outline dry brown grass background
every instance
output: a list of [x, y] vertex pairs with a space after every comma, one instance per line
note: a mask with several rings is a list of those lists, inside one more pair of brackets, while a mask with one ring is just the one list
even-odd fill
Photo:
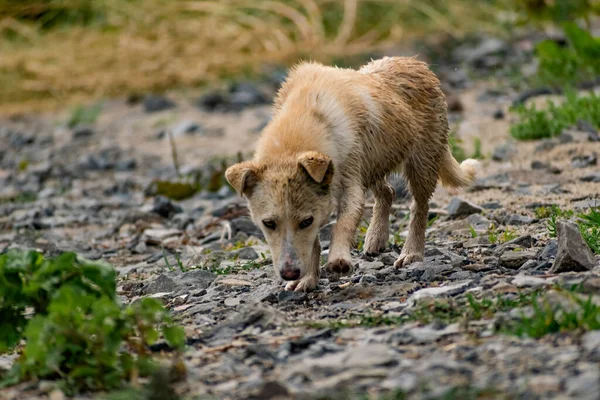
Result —
[[[239, 73], [257, 73], [265, 64], [288, 65], [302, 58], [328, 61], [395, 46], [407, 39], [434, 33], [443, 33], [458, 37], [472, 30], [482, 31], [498, 29], [494, 19], [497, 10], [490, 2], [474, 0], [208, 0], [62, 0], [31, 1], [0, 0], [0, 114], [46, 109], [111, 96], [181, 87], [192, 87], [215, 82]], [[91, 20], [81, 24], [78, 12]]]

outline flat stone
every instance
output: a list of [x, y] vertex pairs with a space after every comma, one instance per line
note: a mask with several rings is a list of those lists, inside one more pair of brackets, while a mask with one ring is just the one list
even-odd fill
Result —
[[502, 254], [499, 259], [499, 264], [504, 267], [512, 269], [517, 269], [521, 267], [526, 261], [536, 258], [536, 252], [532, 251], [507, 251]]
[[517, 287], [521, 288], [522, 287], [529, 287], [536, 288], [550, 285], [550, 282], [545, 279], [537, 277], [524, 275], [523, 274], [519, 274], [512, 280], [512, 284]]
[[589, 247], [582, 237], [577, 226], [574, 223], [566, 221], [557, 221], [558, 249], [555, 261], [550, 270], [551, 273], [559, 273], [573, 271], [578, 272], [592, 270], [597, 263], [595, 258]]
[[239, 298], [233, 298], [229, 297], [224, 300], [224, 304], [228, 307], [234, 307], [240, 304], [240, 302]]
[[596, 330], [594, 331], [589, 331], [583, 335], [581, 341], [583, 346], [586, 351], [591, 352], [600, 352], [600, 331]]
[[478, 214], [483, 212], [482, 208], [472, 203], [457, 197], [453, 197], [450, 203], [446, 208], [450, 217], [455, 218], [466, 216], [473, 214]]
[[600, 181], [600, 173], [596, 172], [598, 173], [594, 173], [586, 175], [580, 178], [580, 181], [587, 182], [599, 183]]
[[468, 288], [471, 283], [471, 279], [467, 281], [447, 286], [445, 286], [424, 288], [413, 293], [408, 300], [409, 303], [414, 302], [423, 298], [432, 297], [436, 297], [453, 296], [459, 294], [463, 292]]
[[143, 238], [147, 244], [160, 244], [165, 240], [172, 237], [177, 236], [182, 234], [182, 231], [178, 229], [146, 229], [143, 234]]
[[244, 247], [246, 248], [239, 249], [237, 252], [238, 258], [244, 260], [255, 260], [259, 258], [259, 256], [257, 252], [251, 247]]

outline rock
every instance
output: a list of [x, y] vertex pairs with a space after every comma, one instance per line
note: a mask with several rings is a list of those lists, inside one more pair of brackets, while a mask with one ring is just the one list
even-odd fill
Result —
[[261, 400], [280, 399], [289, 398], [289, 392], [286, 387], [282, 384], [278, 382], [274, 381], [269, 381], [264, 383], [260, 389], [254, 394], [249, 397], [250, 400]]
[[423, 298], [431, 297], [435, 297], [454, 296], [464, 292], [470, 285], [471, 280], [447, 286], [431, 287], [419, 290], [411, 295], [409, 299], [407, 300], [409, 303], [413, 303]]
[[144, 293], [151, 295], [159, 293], [168, 293], [173, 292], [179, 289], [179, 287], [175, 281], [171, 277], [166, 274], [162, 274], [153, 281], [147, 285], [144, 289]]
[[165, 97], [157, 95], [146, 95], [143, 100], [143, 105], [145, 112], [150, 113], [162, 111], [177, 107], [175, 103], [169, 99]]
[[595, 152], [590, 155], [586, 156], [577, 156], [572, 159], [571, 163], [572, 167], [577, 168], [584, 168], [597, 165], [597, 153]]
[[235, 307], [239, 305], [240, 303], [240, 302], [239, 298], [235, 298], [229, 297], [224, 300], [224, 304], [228, 307]]
[[591, 270], [597, 263], [589, 247], [582, 237], [577, 226], [573, 223], [566, 221], [557, 221], [558, 249], [555, 261], [550, 271], [552, 273], [559, 273], [573, 271], [584, 271]]
[[88, 126], [78, 126], [80, 127], [76, 127], [73, 131], [73, 138], [76, 139], [81, 139], [90, 137], [94, 135], [94, 129]]
[[259, 238], [263, 238], [263, 235], [261, 231], [254, 223], [250, 218], [246, 217], [239, 217], [231, 220], [231, 224], [233, 229], [234, 236], [238, 232], [243, 232], [249, 236], [255, 236]]
[[581, 341], [583, 348], [588, 352], [596, 352], [600, 353], [600, 330], [593, 330], [595, 331], [590, 331], [586, 333], [582, 336]]
[[159, 195], [154, 198], [154, 202], [153, 206], [152, 211], [165, 218], [170, 218], [176, 214], [182, 213], [183, 211], [182, 207], [173, 202], [165, 196]]
[[281, 302], [302, 302], [306, 300], [307, 298], [307, 294], [303, 292], [287, 291], [281, 291], [278, 295], [278, 301]]
[[201, 132], [203, 128], [201, 125], [192, 121], [182, 121], [173, 128], [172, 132], [174, 137], [181, 136], [187, 134], [191, 134]]
[[254, 83], [250, 82], [236, 83], [230, 89], [230, 106], [231, 110], [238, 111], [250, 106], [266, 104], [270, 101], [258, 88]]
[[580, 178], [580, 181], [587, 182], [599, 183], [600, 181], [600, 173], [596, 172], [596, 173], [589, 174], [584, 176]]
[[228, 102], [228, 97], [222, 93], [215, 91], [209, 92], [201, 96], [196, 102], [196, 106], [205, 111], [214, 111], [218, 109], [224, 109]]
[[496, 202], [489, 202], [481, 205], [482, 208], [485, 209], [492, 210], [496, 210], [502, 208], [502, 206], [500, 203]]
[[378, 280], [376, 276], [368, 274], [361, 276], [359, 282], [361, 284], [369, 284], [377, 282]]
[[505, 114], [503, 110], [502, 109], [498, 109], [494, 112], [493, 117], [493, 118], [497, 120], [501, 120], [505, 118]]
[[509, 143], [500, 145], [495, 148], [492, 154], [492, 160], [500, 162], [504, 162], [508, 161], [515, 155], [516, 151], [513, 145]]
[[499, 259], [499, 264], [504, 267], [511, 269], [518, 269], [527, 261], [536, 258], [536, 252], [532, 251], [507, 251], [502, 254]]
[[558, 249], [558, 245], [556, 240], [552, 240], [538, 253], [537, 258], [540, 261], [547, 261], [552, 258], [555, 258], [557, 254]]
[[466, 44], [456, 50], [456, 57], [465, 61], [478, 68], [490, 68], [496, 66], [499, 60], [506, 55], [508, 48], [506, 42], [496, 38], [484, 38], [478, 45], [474, 47], [470, 44]]
[[172, 237], [177, 236], [183, 233], [178, 229], [162, 229], [158, 228], [156, 229], [146, 229], [143, 234], [143, 238], [147, 244], [160, 244], [165, 240]]
[[547, 286], [549, 286], [551, 283], [545, 279], [531, 276], [527, 276], [522, 274], [518, 274], [512, 281], [513, 285], [520, 288], [523, 287], [528, 287], [537, 288]]
[[259, 258], [259, 256], [257, 252], [251, 247], [245, 247], [240, 249], [239, 249], [236, 254], [237, 254], [239, 259], [246, 260], [255, 260]]
[[528, 225], [534, 222], [535, 220], [536, 219], [530, 217], [517, 214], [513, 214], [506, 218], [505, 223], [507, 225]]
[[472, 203], [457, 197], [453, 197], [450, 203], [446, 209], [448, 211], [448, 215], [452, 218], [464, 217], [468, 216], [472, 214], [479, 214], [483, 212], [482, 208]]
[[566, 383], [566, 393], [574, 398], [584, 400], [597, 400], [600, 392], [600, 368], [596, 365], [592, 365], [588, 370], [567, 380]]

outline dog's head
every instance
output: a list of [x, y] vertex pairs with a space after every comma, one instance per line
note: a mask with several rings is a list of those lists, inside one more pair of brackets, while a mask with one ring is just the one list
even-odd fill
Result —
[[330, 158], [318, 152], [305, 152], [292, 159], [279, 160], [251, 161], [235, 164], [227, 169], [225, 175], [227, 180], [236, 191], [248, 199], [251, 217], [264, 234], [271, 251], [275, 268], [283, 280], [300, 280], [310, 269], [319, 268], [320, 248], [318, 237], [319, 228], [327, 223], [333, 204], [333, 198], [330, 187], [333, 178], [334, 168]]

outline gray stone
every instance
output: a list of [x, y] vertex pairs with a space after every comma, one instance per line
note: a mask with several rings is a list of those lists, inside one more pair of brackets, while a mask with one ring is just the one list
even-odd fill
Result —
[[457, 197], [452, 197], [450, 204], [446, 208], [450, 217], [456, 218], [484, 212], [482, 208], [472, 203]]
[[176, 214], [184, 212], [183, 211], [182, 207], [175, 203], [171, 200], [164, 196], [160, 195], [154, 198], [154, 202], [152, 210], [154, 212], [165, 218], [170, 218]]
[[76, 139], [88, 138], [94, 135], [94, 131], [92, 127], [88, 126], [79, 126], [73, 129], [73, 138]]
[[596, 154], [595, 152], [590, 155], [584, 156], [582, 155], [574, 157], [571, 162], [572, 167], [577, 168], [586, 168], [588, 167], [597, 165], [597, 152]]
[[143, 100], [143, 104], [144, 110], [148, 113], [156, 112], [174, 108], [176, 107], [176, 104], [172, 101], [165, 97], [157, 95], [146, 95]]
[[278, 298], [277, 296], [279, 302], [302, 302], [306, 300], [307, 298], [307, 294], [303, 292], [289, 291], [282, 291], [278, 294]]
[[584, 176], [579, 179], [584, 182], [588, 182], [599, 183], [600, 181], [600, 173], [596, 172], [596, 173], [589, 174]]
[[587, 332], [583, 335], [581, 341], [584, 348], [587, 352], [600, 352], [600, 331], [595, 330]]
[[566, 382], [566, 388], [567, 394], [579, 400], [597, 400], [600, 392], [600, 367], [597, 365], [591, 365], [588, 370], [576, 376], [569, 378]]
[[534, 222], [535, 220], [533, 218], [517, 214], [512, 214], [505, 220], [505, 224], [510, 225], [528, 225]]
[[511, 269], [518, 269], [527, 261], [536, 258], [536, 252], [532, 251], [507, 251], [502, 254], [499, 259], [499, 264], [504, 267]]
[[181, 136], [185, 134], [192, 134], [197, 133], [202, 131], [202, 126], [192, 121], [182, 121], [175, 126], [172, 131], [174, 136]]
[[367, 274], [362, 276], [361, 275], [359, 283], [364, 284], [368, 284], [377, 282], [377, 276]]
[[558, 248], [558, 244], [556, 240], [552, 240], [548, 242], [548, 244], [537, 254], [537, 259], [541, 261], [546, 261], [552, 258], [555, 258], [557, 254]]
[[240, 303], [240, 299], [238, 298], [233, 297], [229, 297], [224, 300], [224, 304], [228, 307], [234, 307], [239, 305]]
[[552, 273], [559, 273], [573, 271], [584, 271], [591, 270], [597, 263], [589, 247], [582, 237], [577, 226], [573, 223], [566, 221], [557, 221], [558, 245], [558, 249], [555, 261], [550, 271]]
[[257, 252], [251, 247], [246, 247], [239, 249], [237, 252], [238, 258], [244, 260], [255, 260], [259, 258], [259, 256]]
[[494, 161], [503, 162], [509, 161], [516, 152], [513, 145], [509, 144], [504, 144], [496, 147], [492, 154], [492, 158]]
[[412, 294], [408, 300], [408, 302], [415, 302], [423, 298], [431, 297], [435, 297], [454, 296], [458, 294], [462, 293], [470, 286], [471, 282], [470, 280], [465, 282], [457, 283], [452, 285], [436, 287], [431, 287], [420, 290]]
[[165, 274], [161, 274], [163, 275], [158, 276], [155, 280], [148, 284], [144, 290], [144, 293], [149, 294], [163, 293], [167, 292], [171, 292], [175, 291], [179, 289], [179, 285], [169, 276]]

